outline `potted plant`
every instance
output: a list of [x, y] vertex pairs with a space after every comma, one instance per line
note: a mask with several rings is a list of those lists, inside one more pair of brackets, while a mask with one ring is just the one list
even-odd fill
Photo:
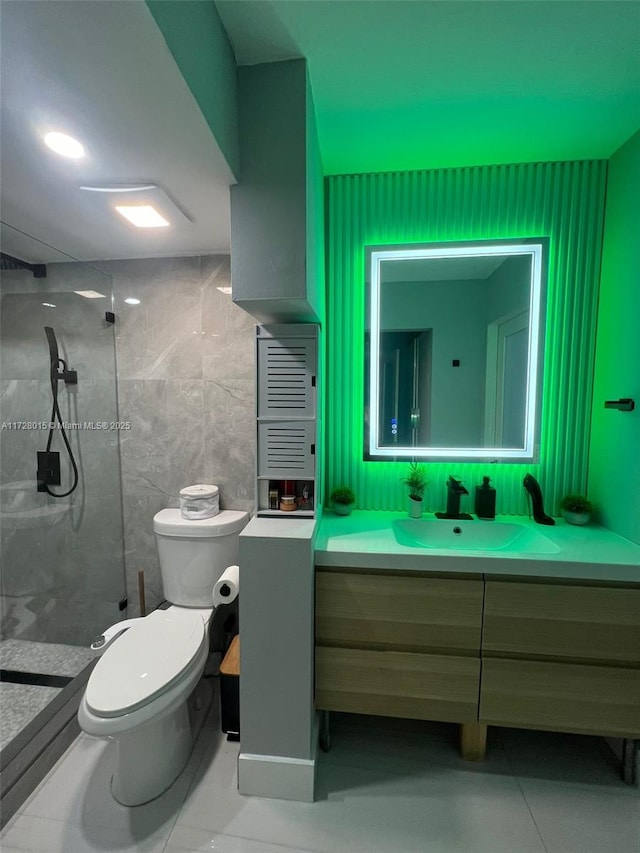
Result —
[[560, 509], [563, 516], [568, 523], [576, 525], [584, 525], [588, 523], [590, 519], [592, 508], [592, 503], [584, 496], [579, 494], [571, 493], [564, 496], [560, 503]]
[[354, 492], [349, 487], [341, 486], [333, 490], [330, 496], [330, 501], [336, 514], [345, 516], [350, 514], [356, 499]]
[[409, 507], [408, 511], [411, 518], [420, 518], [423, 510], [423, 501], [424, 493], [428, 483], [426, 466], [416, 462], [410, 463], [407, 476], [403, 480], [404, 484], [409, 488]]

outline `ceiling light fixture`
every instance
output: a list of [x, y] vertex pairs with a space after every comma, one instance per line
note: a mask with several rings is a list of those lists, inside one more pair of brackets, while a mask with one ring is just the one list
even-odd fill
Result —
[[42, 306], [51, 308], [55, 308], [57, 307], [56, 305], [52, 303], [51, 303], [46, 302], [42, 303]]
[[158, 189], [157, 185], [152, 183], [111, 183], [105, 184], [80, 185], [80, 189], [86, 191], [104, 193], [126, 193], [148, 191]]
[[141, 228], [147, 228], [164, 227], [169, 226], [169, 222], [163, 217], [158, 212], [152, 205], [116, 205], [115, 209], [125, 218], [135, 226]]
[[106, 296], [93, 290], [88, 290], [84, 291], [73, 291], [78, 295], [82, 296], [82, 297], [91, 299], [102, 298], [106, 298]]
[[85, 153], [83, 145], [77, 140], [66, 134], [58, 132], [50, 132], [44, 135], [44, 141], [47, 146], [56, 153], [62, 156], [73, 159], [78, 159], [83, 157]]
[[124, 298], [124, 302], [131, 305], [136, 305], [140, 304], [140, 299], [134, 298], [135, 297]]
[[[90, 193], [94, 196], [94, 201], [113, 199], [113, 205], [121, 214], [138, 227], [161, 227], [169, 225], [178, 228], [185, 225], [182, 220], [191, 223], [195, 220], [167, 190], [151, 179], [82, 182], [78, 187], [83, 191]], [[154, 210], [151, 221], [138, 221], [139, 212], [142, 207]], [[123, 211], [130, 208], [135, 208], [136, 221]]]

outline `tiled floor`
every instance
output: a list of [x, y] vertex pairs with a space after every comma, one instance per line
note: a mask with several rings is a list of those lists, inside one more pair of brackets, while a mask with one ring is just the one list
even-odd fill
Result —
[[[72, 677], [76, 675], [95, 657], [95, 653], [87, 648], [78, 646], [11, 639], [0, 640], [0, 668], [5, 670]], [[49, 686], [40, 686], [2, 681], [0, 685], [0, 749], [4, 748], [59, 692], [61, 688]]]
[[96, 655], [89, 647], [64, 644], [29, 641], [18, 639], [5, 639], [0, 642], [0, 667], [4, 669], [72, 677], [78, 674]]
[[148, 805], [129, 810], [117, 805], [108, 793], [112, 762], [111, 745], [81, 735], [2, 833], [2, 852], [100, 853], [185, 853], [191, 851], [231, 853], [463, 853], [640, 853], [640, 801], [638, 789], [625, 786], [618, 778], [613, 755], [601, 739], [491, 729], [488, 759], [479, 765], [464, 762], [457, 755], [455, 726], [334, 715], [332, 719], [332, 751], [319, 757], [315, 804], [245, 797], [236, 792], [236, 763], [239, 747], [220, 736], [216, 701], [185, 772], [165, 795]]
[[0, 750], [8, 745], [19, 732], [44, 709], [59, 692], [61, 688], [4, 682], [0, 682]]

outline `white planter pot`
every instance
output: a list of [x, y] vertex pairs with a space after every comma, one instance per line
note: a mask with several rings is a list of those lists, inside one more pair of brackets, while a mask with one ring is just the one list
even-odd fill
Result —
[[421, 518], [423, 509], [423, 500], [416, 500], [409, 497], [408, 500], [408, 513], [410, 518]]
[[346, 516], [350, 514], [352, 510], [353, 504], [344, 504], [333, 502], [332, 504], [334, 511], [337, 515]]
[[566, 510], [562, 510], [562, 514], [565, 519], [569, 524], [578, 525], [582, 526], [588, 524], [591, 516], [590, 513], [579, 513], [573, 512]]

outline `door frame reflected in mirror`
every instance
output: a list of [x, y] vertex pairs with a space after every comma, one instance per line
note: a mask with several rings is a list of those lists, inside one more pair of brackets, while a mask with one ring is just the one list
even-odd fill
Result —
[[[539, 454], [544, 328], [549, 238], [545, 237], [376, 246], [365, 246], [368, 328], [365, 332], [365, 372], [364, 459], [386, 461], [420, 459], [439, 461], [464, 461], [485, 460], [513, 462], [537, 462]], [[530, 257], [529, 301], [526, 309], [529, 319], [526, 348], [527, 358], [522, 442], [518, 446], [502, 447], [496, 442], [490, 446], [462, 446], [420, 445], [414, 440], [418, 430], [412, 430], [412, 443], [390, 444], [383, 439], [380, 414], [381, 396], [380, 380], [382, 355], [381, 293], [384, 280], [383, 271], [384, 262], [431, 260], [502, 257], [506, 259], [517, 255]], [[491, 322], [509, 326], [509, 315]], [[493, 408], [500, 412], [499, 391], [494, 396]], [[482, 421], [486, 431], [488, 415], [485, 410]]]

